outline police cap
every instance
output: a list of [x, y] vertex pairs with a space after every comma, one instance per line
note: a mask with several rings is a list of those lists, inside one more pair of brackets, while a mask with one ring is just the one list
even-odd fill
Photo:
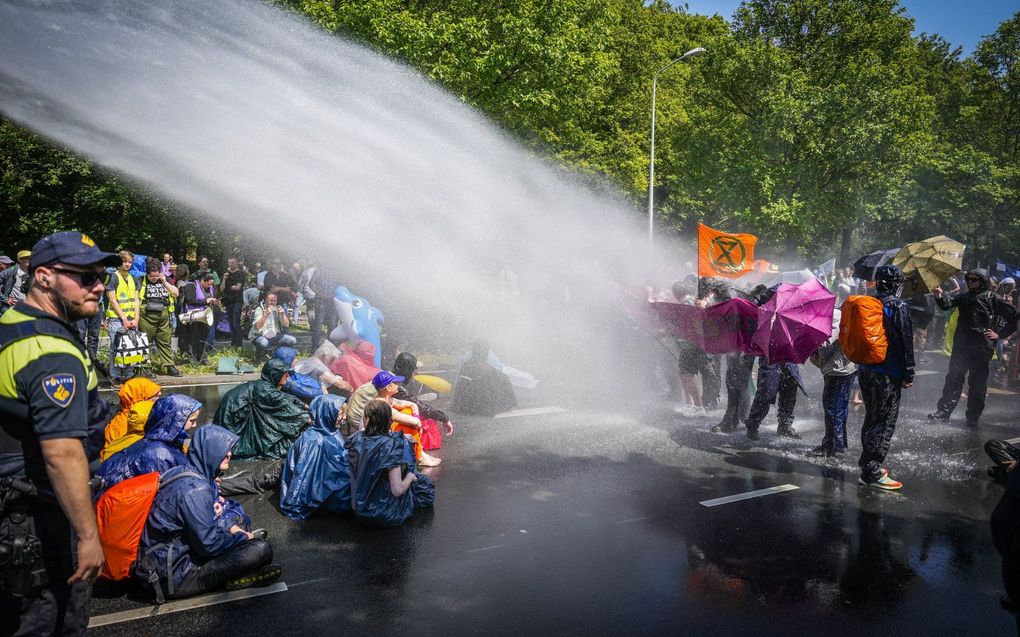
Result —
[[101, 251], [92, 239], [82, 233], [74, 231], [65, 231], [49, 235], [38, 241], [32, 249], [31, 266], [33, 270], [37, 267], [59, 262], [64, 264], [85, 266], [95, 264], [101, 264], [105, 266], [115, 266], [120, 265], [121, 259], [117, 254]]

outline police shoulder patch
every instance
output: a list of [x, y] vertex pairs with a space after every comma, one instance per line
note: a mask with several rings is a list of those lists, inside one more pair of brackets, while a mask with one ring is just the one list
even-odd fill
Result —
[[47, 376], [42, 381], [43, 390], [48, 398], [59, 407], [64, 408], [69, 406], [75, 394], [76, 388], [76, 380], [73, 374], [65, 373], [60, 373]]

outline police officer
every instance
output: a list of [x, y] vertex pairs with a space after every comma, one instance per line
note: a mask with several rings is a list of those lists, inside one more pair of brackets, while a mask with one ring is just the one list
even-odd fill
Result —
[[0, 541], [24, 544], [26, 536], [41, 547], [42, 565], [27, 566], [30, 577], [24, 577], [25, 571], [0, 573], [0, 635], [84, 634], [88, 623], [91, 584], [100, 572], [104, 559], [90, 493], [88, 447], [98, 448], [88, 440], [100, 439], [112, 406], [98, 397], [96, 376], [73, 323], [97, 314], [103, 290], [104, 265], [118, 265], [120, 257], [100, 250], [89, 237], [77, 232], [61, 232], [43, 238], [34, 246], [27, 298], [0, 316], [0, 477], [16, 477], [39, 491], [35, 496], [18, 493], [5, 498], [0, 518]]

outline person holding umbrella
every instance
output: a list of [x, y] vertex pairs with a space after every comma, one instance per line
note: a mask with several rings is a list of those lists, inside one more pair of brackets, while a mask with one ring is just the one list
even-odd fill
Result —
[[945, 310], [957, 308], [959, 312], [950, 360], [941, 398], [937, 401], [937, 410], [927, 416], [931, 420], [948, 420], [960, 400], [965, 377], [969, 386], [966, 413], [967, 426], [976, 427], [985, 405], [989, 365], [997, 339], [1008, 338], [1016, 329], [1016, 322], [1012, 321], [1002, 327], [1000, 333], [994, 330], [996, 316], [994, 295], [990, 288], [987, 271], [980, 268], [967, 272], [965, 279], [967, 290], [947, 297], [940, 286], [933, 291], [938, 308]]

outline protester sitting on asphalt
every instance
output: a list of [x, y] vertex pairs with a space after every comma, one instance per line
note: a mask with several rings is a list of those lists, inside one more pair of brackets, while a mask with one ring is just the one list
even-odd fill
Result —
[[288, 453], [281, 480], [280, 510], [291, 519], [300, 520], [306, 518], [319, 509], [340, 513], [349, 511], [351, 507], [350, 469], [344, 444], [344, 439], [338, 429], [345, 398], [328, 394], [314, 398], [311, 403], [310, 410], [312, 418], [311, 424], [298, 438]]
[[[323, 389], [331, 393], [342, 395], [346, 398], [353, 392], [354, 387], [341, 376], [332, 372], [327, 362], [339, 354], [339, 350], [327, 340], [322, 343], [316, 351], [315, 355], [311, 357], [296, 359], [296, 351], [292, 348], [278, 348], [274, 356], [289, 356], [293, 352], [293, 360], [291, 366], [295, 373], [309, 376], [315, 379]], [[322, 351], [328, 347], [332, 352], [336, 352], [335, 356], [326, 355]], [[280, 359], [287, 363], [286, 357]]]
[[994, 463], [987, 471], [988, 475], [996, 482], [1000, 484], [1005, 484], [1008, 474], [1014, 471], [1020, 458], [1020, 449], [1005, 440], [991, 439], [984, 444], [984, 450]]
[[120, 438], [128, 432], [128, 418], [132, 406], [141, 401], [153, 401], [161, 396], [161, 386], [151, 380], [139, 377], [130, 379], [124, 383], [118, 391], [120, 410], [111, 420], [105, 428], [104, 437], [104, 448], [114, 440]]
[[302, 429], [308, 423], [308, 410], [301, 400], [283, 391], [290, 369], [281, 361], [275, 358], [265, 362], [260, 379], [241, 384], [229, 391], [222, 399], [215, 415], [214, 422], [239, 435], [240, 439], [234, 451], [234, 456], [239, 459], [272, 459], [283, 458]]
[[838, 341], [841, 310], [835, 307], [832, 322], [832, 334], [830, 338], [811, 359], [819, 368], [824, 378], [822, 401], [824, 416], [825, 432], [820, 445], [807, 452], [809, 456], [829, 457], [842, 455], [847, 448], [846, 424], [849, 410], [850, 395], [857, 369], [856, 364], [850, 361], [843, 352]]
[[513, 409], [517, 404], [513, 389], [508, 378], [500, 371], [488, 363], [490, 349], [485, 341], [479, 340], [472, 344], [470, 355], [460, 368], [453, 394], [453, 412], [482, 415], [491, 417], [497, 413]]
[[953, 338], [953, 346], [942, 394], [937, 404], [937, 410], [927, 416], [933, 420], [948, 420], [960, 400], [965, 377], [968, 388], [966, 420], [968, 426], [976, 427], [985, 406], [989, 365], [997, 339], [1010, 337], [1016, 329], [1016, 320], [1009, 321], [995, 332], [996, 306], [994, 296], [990, 290], [987, 271], [979, 268], [968, 272], [965, 279], [967, 287], [965, 292], [947, 296], [940, 287], [934, 290], [935, 301], [939, 308], [946, 310], [956, 307], [959, 311], [956, 329]]
[[100, 454], [100, 460], [105, 461], [116, 453], [125, 449], [143, 438], [145, 427], [155, 402], [151, 400], [143, 400], [135, 403], [128, 410], [126, 433], [105, 445]]
[[232, 450], [238, 441], [237, 436], [216, 425], [207, 425], [196, 430], [186, 463], [163, 474], [142, 534], [135, 577], [143, 587], [155, 593], [157, 600], [188, 597], [224, 588], [229, 590], [267, 584], [279, 578], [283, 570], [272, 563], [272, 549], [263, 532], [247, 532], [238, 526], [227, 529], [218, 521], [219, 499], [215, 480], [220, 473], [228, 468]]
[[185, 449], [188, 438], [187, 432], [196, 427], [202, 403], [186, 395], [172, 394], [156, 400], [145, 426], [143, 438], [111, 456], [101, 464], [97, 473], [104, 481], [104, 490], [122, 481], [150, 472], [162, 473], [172, 467], [186, 463]]
[[[383, 399], [391, 406], [391, 423], [405, 425], [419, 432], [421, 428], [421, 421], [418, 416], [417, 407], [414, 403], [394, 398], [398, 390], [398, 383], [405, 379], [384, 370], [378, 373], [372, 380], [356, 389], [349, 402], [344, 426], [342, 430], [346, 437], [364, 427], [363, 413], [365, 408], [372, 400]], [[411, 457], [423, 467], [439, 466], [441, 460], [424, 453], [419, 444], [412, 450], [417, 452]], [[410, 410], [411, 414], [403, 413], [404, 408]]]
[[396, 358], [393, 365], [393, 373], [396, 377], [405, 379], [398, 383], [398, 391], [393, 397], [398, 400], [414, 403], [418, 407], [419, 416], [425, 425], [425, 419], [429, 419], [444, 427], [447, 436], [452, 436], [454, 431], [454, 425], [447, 414], [412, 395], [408, 390], [408, 383], [412, 382], [413, 377], [418, 365], [417, 356], [408, 352], [401, 352]]
[[391, 431], [392, 407], [384, 399], [374, 399], [364, 409], [364, 430], [357, 432], [347, 439], [346, 445], [351, 469], [352, 485], [352, 509], [357, 519], [365, 523], [382, 526], [397, 526], [410, 518], [416, 508], [431, 506], [435, 498], [435, 487], [430, 477], [415, 473], [412, 444], [402, 435]]
[[1015, 615], [1019, 635], [1020, 633], [1020, 577], [1020, 473], [1010, 468], [1004, 475], [1005, 492], [991, 515], [990, 523], [993, 545], [1002, 557], [1002, 575], [1006, 594], [999, 600], [1002, 608]]
[[140, 310], [139, 315], [139, 327], [147, 336], [152, 347], [150, 355], [152, 369], [170, 376], [178, 377], [183, 374], [176, 368], [172, 346], [173, 331], [170, 318], [174, 312], [179, 289], [168, 281], [162, 272], [160, 261], [150, 257], [146, 261], [146, 275], [141, 279], [139, 291]]
[[293, 367], [298, 352], [293, 347], [280, 347], [273, 353], [273, 358], [280, 360], [290, 369], [287, 381], [282, 388], [285, 392], [293, 395], [306, 403], [310, 403], [315, 397], [320, 396], [327, 391], [316, 377], [296, 372]]

